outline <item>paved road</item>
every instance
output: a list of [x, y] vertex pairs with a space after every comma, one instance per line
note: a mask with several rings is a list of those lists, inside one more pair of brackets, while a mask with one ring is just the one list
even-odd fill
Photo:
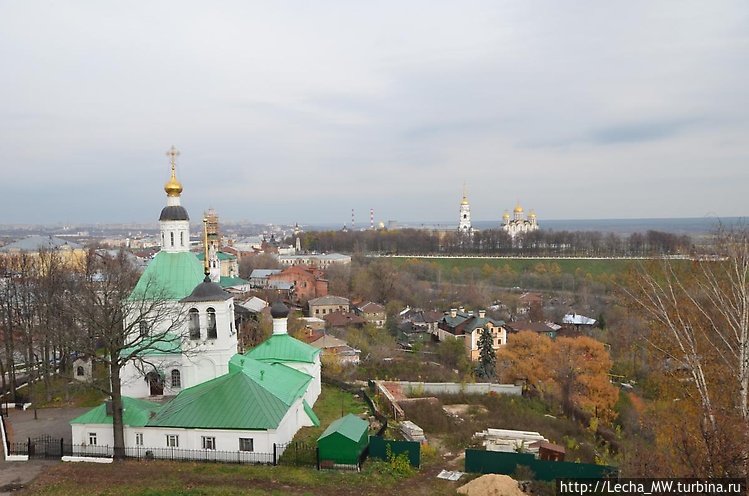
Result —
[[[28, 439], [45, 435], [49, 435], [55, 438], [63, 438], [67, 444], [72, 440], [69, 421], [86, 412], [91, 408], [62, 408], [38, 409], [35, 415], [33, 408], [25, 411], [17, 410], [11, 408], [6, 419], [6, 427], [11, 442], [22, 442]], [[60, 462], [52, 460], [33, 460], [26, 462], [8, 462], [3, 459], [0, 463], [0, 495], [10, 494], [24, 487], [36, 477], [45, 467]]]

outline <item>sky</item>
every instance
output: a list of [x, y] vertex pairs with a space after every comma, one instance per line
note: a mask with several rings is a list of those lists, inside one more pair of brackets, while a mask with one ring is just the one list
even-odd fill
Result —
[[165, 153], [173, 144], [179, 150], [178, 177], [183, 185], [182, 203], [196, 220], [210, 207], [224, 220], [283, 224], [350, 223], [353, 209], [357, 225], [368, 225], [371, 208], [376, 221], [425, 222], [458, 220], [464, 185], [473, 220], [495, 221], [518, 204], [535, 212], [542, 228], [544, 219], [595, 219], [747, 216], [749, 210], [749, 5], [745, 0], [689, 1], [394, 1], [85, 1], [53, 2], [0, 0], [0, 224], [155, 222], [166, 199], [163, 187], [171, 174]]

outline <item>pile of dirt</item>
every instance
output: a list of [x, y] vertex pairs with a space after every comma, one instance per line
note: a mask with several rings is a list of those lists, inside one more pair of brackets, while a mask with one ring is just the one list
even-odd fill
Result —
[[487, 474], [473, 480], [457, 489], [457, 493], [469, 496], [527, 496], [524, 492], [519, 489], [517, 481], [507, 475]]

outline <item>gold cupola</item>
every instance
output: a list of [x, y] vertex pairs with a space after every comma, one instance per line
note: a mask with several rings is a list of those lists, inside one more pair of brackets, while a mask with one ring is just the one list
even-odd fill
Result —
[[467, 197], [466, 192], [466, 186], [464, 181], [463, 186], [463, 199], [462, 197], [461, 205], [468, 205]]
[[179, 197], [183, 189], [181, 184], [176, 177], [176, 159], [181, 153], [173, 146], [165, 154], [170, 158], [171, 166], [171, 179], [165, 184], [164, 189], [168, 197]]

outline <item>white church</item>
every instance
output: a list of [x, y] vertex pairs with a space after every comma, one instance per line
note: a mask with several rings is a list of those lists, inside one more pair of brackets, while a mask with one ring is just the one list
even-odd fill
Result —
[[[312, 409], [321, 391], [319, 350], [288, 335], [287, 324], [288, 309], [280, 302], [272, 306], [273, 334], [269, 339], [242, 355], [238, 353], [238, 338], [235, 326], [233, 298], [216, 281], [221, 274], [211, 270], [210, 261], [216, 254], [208, 252], [203, 265], [189, 249], [189, 216], [180, 199], [182, 187], [176, 177], [176, 159], [179, 154], [173, 147], [169, 152], [172, 174], [165, 187], [167, 202], [160, 214], [161, 250], [147, 267], [130, 296], [123, 304], [128, 315], [124, 328], [133, 329], [129, 347], [121, 352], [133, 355], [121, 372], [126, 448], [148, 449], [154, 457], [172, 457], [176, 450], [233, 452], [230, 461], [269, 461], [254, 458], [254, 454], [272, 453], [274, 444], [287, 444], [301, 427], [320, 424]], [[104, 404], [71, 421], [74, 453], [110, 453], [114, 442], [111, 413]], [[143, 302], [158, 302], [150, 312], [143, 312]], [[165, 403], [156, 401], [166, 397], [174, 397]]]

